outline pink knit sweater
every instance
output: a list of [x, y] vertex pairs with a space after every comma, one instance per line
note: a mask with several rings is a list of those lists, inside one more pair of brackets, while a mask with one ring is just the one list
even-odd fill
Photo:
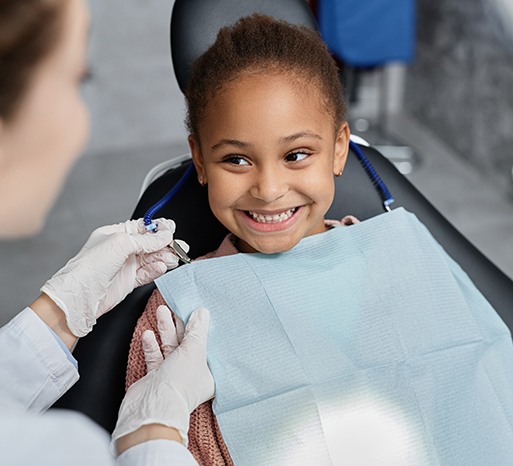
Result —
[[[188, 448], [200, 465], [213, 466], [234, 465], [224, 442], [212, 409], [212, 402], [208, 401], [199, 406], [191, 415], [188, 437]], [[161, 304], [166, 304], [160, 292], [156, 289], [151, 296], [142, 315], [138, 321], [131, 343], [130, 347], [126, 377], [126, 389], [135, 382], [146, 374], [146, 365], [142, 348], [142, 334], [147, 329], [153, 330], [160, 344], [156, 318], [156, 310]], [[214, 257], [220, 257], [238, 253], [232, 241], [232, 236], [228, 235], [217, 250], [202, 257], [197, 260]]]
[[[188, 436], [188, 448], [201, 466], [213, 466], [234, 465], [223, 439], [215, 417], [212, 410], [212, 402], [208, 401], [199, 406], [190, 416], [190, 426]], [[155, 290], [151, 296], [142, 315], [138, 321], [131, 343], [130, 347], [126, 377], [126, 389], [146, 374], [146, 365], [142, 348], [142, 334], [147, 329], [153, 330], [160, 344], [161, 344], [156, 321], [156, 309], [165, 302], [159, 291]], [[228, 235], [221, 244], [218, 249], [198, 259], [202, 259], [232, 255], [238, 253], [233, 241], [233, 235]], [[350, 215], [339, 221], [325, 221], [328, 226], [351, 225], [359, 221]]]

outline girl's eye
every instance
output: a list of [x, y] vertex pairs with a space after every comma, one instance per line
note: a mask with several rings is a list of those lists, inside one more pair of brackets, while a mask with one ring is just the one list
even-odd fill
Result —
[[285, 160], [289, 162], [296, 162], [301, 161], [307, 158], [307, 157], [311, 154], [305, 151], [299, 151], [297, 152], [293, 152], [286, 155]]
[[225, 161], [231, 164], [241, 166], [249, 165], [249, 162], [245, 159], [243, 157], [237, 156], [230, 156], [226, 158]]

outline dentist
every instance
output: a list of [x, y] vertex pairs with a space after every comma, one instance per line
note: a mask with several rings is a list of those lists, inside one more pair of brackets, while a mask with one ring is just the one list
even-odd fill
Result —
[[[116, 460], [109, 452], [109, 435], [79, 413], [53, 411], [42, 414], [79, 379], [78, 367], [70, 351], [77, 339], [89, 333], [99, 317], [109, 311], [136, 287], [148, 283], [178, 264], [177, 258], [166, 247], [173, 238], [174, 222], [161, 218], [157, 234], [146, 233], [141, 220], [103, 227], [94, 231], [80, 252], [42, 286], [40, 296], [0, 330], [0, 463], [14, 465], [97, 465], [168, 464], [187, 465], [196, 463], [185, 447], [190, 412], [214, 395], [214, 384], [206, 362], [206, 344], [209, 315], [203, 308], [194, 312], [181, 343], [167, 318], [166, 337], [176, 344], [162, 356], [149, 347], [147, 360], [152, 362], [152, 370], [127, 392], [120, 411], [113, 450], [121, 454]], [[85, 60], [88, 24], [89, 20], [85, 0], [0, 0], [0, 219], [0, 239], [7, 240], [33, 235], [40, 230], [71, 166], [83, 147], [88, 133], [88, 115], [80, 95], [80, 83], [86, 72]]]

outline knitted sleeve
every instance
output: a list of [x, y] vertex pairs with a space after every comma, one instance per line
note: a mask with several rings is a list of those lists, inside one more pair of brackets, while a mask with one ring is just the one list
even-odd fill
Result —
[[[188, 437], [188, 448], [201, 466], [213, 466], [234, 465], [223, 440], [216, 420], [212, 410], [212, 402], [208, 401], [199, 406], [191, 415]], [[134, 332], [130, 346], [126, 376], [126, 389], [146, 374], [146, 365], [142, 348], [142, 333], [148, 329], [154, 332], [159, 343], [161, 345], [160, 337], [158, 333], [156, 311], [160, 305], [166, 304], [160, 292], [156, 289], [151, 296], [142, 315], [139, 319]]]
[[125, 385], [126, 390], [134, 383], [146, 374], [146, 365], [142, 348], [142, 335], [146, 329], [153, 330], [160, 346], [161, 344], [160, 336], [158, 332], [156, 316], [156, 311], [159, 306], [166, 304], [162, 296], [158, 290], [155, 290], [150, 297], [143, 313], [137, 323], [131, 342], [129, 352], [126, 376]]

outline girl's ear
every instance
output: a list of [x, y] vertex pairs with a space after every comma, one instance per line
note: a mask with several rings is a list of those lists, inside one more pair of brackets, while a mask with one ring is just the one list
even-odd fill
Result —
[[341, 125], [337, 133], [335, 144], [335, 150], [333, 168], [333, 172], [335, 176], [340, 176], [344, 169], [347, 159], [349, 149], [350, 131], [348, 123], [345, 120]]
[[203, 187], [207, 182], [206, 175], [204, 166], [204, 162], [200, 147], [199, 142], [195, 136], [189, 134], [188, 138], [188, 142], [192, 156], [193, 162], [195, 166], [198, 177], [199, 182]]

